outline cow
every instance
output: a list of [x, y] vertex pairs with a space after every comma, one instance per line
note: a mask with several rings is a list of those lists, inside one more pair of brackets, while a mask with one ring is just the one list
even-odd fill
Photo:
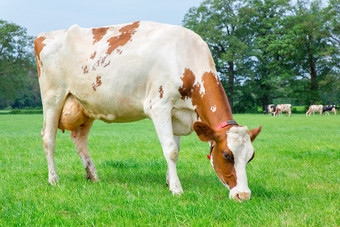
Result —
[[98, 181], [97, 171], [88, 151], [87, 138], [94, 120], [98, 119], [108, 123], [121, 122], [132, 122], [147, 118], [152, 120], [167, 163], [166, 183], [173, 194], [182, 194], [183, 190], [177, 174], [176, 165], [180, 148], [180, 137], [195, 131], [201, 141], [211, 142], [211, 164], [221, 182], [230, 190], [229, 197], [241, 201], [250, 199], [251, 193], [247, 182], [246, 169], [247, 163], [253, 159], [255, 153], [252, 143], [260, 132], [262, 127], [256, 128], [248, 131], [247, 127], [238, 125], [234, 119], [227, 97], [220, 81], [208, 46], [197, 34], [183, 27], [152, 22], [139, 21], [132, 23], [96, 28], [82, 28], [74, 24], [69, 29], [40, 34], [35, 40], [35, 50], [44, 116], [43, 127], [41, 133], [48, 166], [48, 182], [55, 185], [59, 179], [54, 162], [54, 152], [57, 129], [71, 131], [71, 137], [87, 173], [86, 178], [92, 181]]
[[277, 106], [273, 104], [269, 104], [269, 106], [268, 104], [265, 111], [263, 111], [263, 114], [268, 114], [266, 113], [271, 114], [272, 114], [272, 116], [275, 111], [276, 107]]
[[306, 113], [306, 116], [310, 116], [310, 115], [312, 112], [314, 116], [315, 114], [315, 112], [319, 112], [320, 115], [322, 115], [323, 109], [323, 105], [311, 105]]
[[275, 111], [273, 115], [274, 117], [277, 116], [278, 113], [278, 116], [282, 116], [282, 112], [286, 112], [288, 116], [291, 116], [291, 104], [279, 104], [275, 106], [277, 107], [276, 108]]
[[333, 112], [335, 116], [337, 114], [336, 107], [335, 105], [329, 105], [327, 106], [323, 106], [323, 111], [322, 112], [328, 115], [330, 115], [329, 112]]

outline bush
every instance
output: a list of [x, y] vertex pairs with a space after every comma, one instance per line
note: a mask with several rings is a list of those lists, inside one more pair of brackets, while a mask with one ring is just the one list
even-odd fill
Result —
[[11, 114], [21, 114], [22, 113], [21, 110], [17, 109], [13, 109], [10, 113]]

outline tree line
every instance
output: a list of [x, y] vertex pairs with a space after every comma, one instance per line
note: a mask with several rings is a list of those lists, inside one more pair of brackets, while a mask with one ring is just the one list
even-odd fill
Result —
[[[215, 62], [216, 67], [234, 112], [256, 112], [259, 107], [265, 108], [269, 103], [290, 103], [294, 105], [326, 104], [340, 104], [340, 0], [330, 0], [326, 3], [317, 0], [309, 2], [299, 0], [293, 5], [287, 0], [205, 0], [197, 7], [191, 8], [186, 14], [183, 20], [183, 25], [197, 33], [208, 43]], [[8, 108], [41, 107], [40, 92], [33, 48], [33, 37], [29, 36], [25, 28], [0, 19], [0, 109]]]
[[41, 106], [41, 100], [34, 54], [33, 51], [33, 37], [28, 35], [26, 29], [13, 23], [8, 22], [4, 20], [0, 20], [0, 109], [8, 108], [10, 109], [14, 108], [37, 107]]
[[294, 5], [288, 0], [205, 0], [197, 7], [191, 8], [184, 18], [183, 25], [199, 34], [208, 44], [214, 58], [217, 70], [223, 83], [234, 112], [256, 111], [258, 106], [265, 108], [270, 103], [290, 103], [296, 105], [325, 104], [340, 104], [340, 0], [330, 0], [327, 4], [317, 0], [310, 2], [298, 0]]

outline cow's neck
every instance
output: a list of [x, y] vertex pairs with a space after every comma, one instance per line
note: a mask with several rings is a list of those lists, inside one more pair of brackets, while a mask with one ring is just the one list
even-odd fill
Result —
[[[203, 97], [201, 91], [197, 94], [193, 94], [193, 103], [196, 107], [196, 111], [200, 118], [202, 122], [209, 124], [213, 128], [215, 128], [223, 122], [229, 120], [233, 120], [232, 113], [229, 102], [221, 83], [216, 75], [216, 78], [213, 73], [209, 72], [204, 74], [202, 78], [204, 89], [204, 93]], [[197, 101], [195, 104], [195, 99]]]

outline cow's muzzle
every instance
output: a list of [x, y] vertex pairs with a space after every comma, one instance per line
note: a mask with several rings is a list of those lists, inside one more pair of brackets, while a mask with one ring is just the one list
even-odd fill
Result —
[[242, 192], [244, 193], [237, 193], [234, 198], [236, 200], [241, 202], [244, 201], [250, 200], [250, 195], [251, 197], [250, 193]]
[[229, 196], [230, 198], [240, 202], [245, 201], [246, 201], [250, 200], [251, 194], [250, 190], [246, 192], [240, 192], [236, 190], [235, 191], [231, 190]]

